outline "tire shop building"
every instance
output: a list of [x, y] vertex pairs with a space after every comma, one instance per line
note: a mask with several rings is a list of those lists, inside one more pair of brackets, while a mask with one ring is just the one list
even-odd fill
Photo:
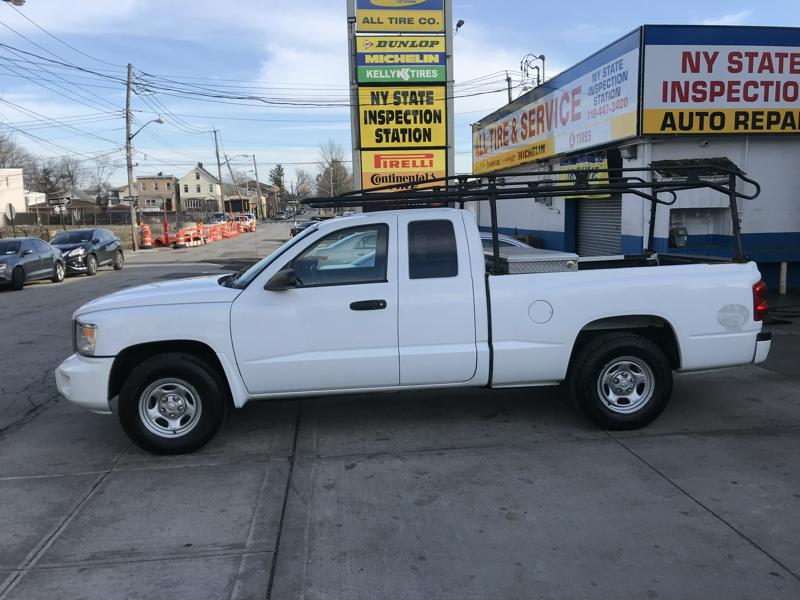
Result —
[[[800, 49], [800, 28], [725, 26], [664, 26], [644, 25], [472, 125], [474, 173], [543, 171], [558, 168], [624, 168], [659, 167], [660, 176], [668, 177], [671, 169], [701, 161], [736, 167], [761, 184], [761, 194], [756, 200], [739, 200], [745, 254], [756, 260], [768, 284], [777, 287], [782, 271], [790, 287], [800, 287]], [[649, 203], [629, 194], [575, 199], [526, 199], [500, 203], [498, 218], [503, 233], [538, 238], [544, 248], [574, 251], [585, 257], [639, 252], [648, 245]], [[723, 256], [732, 255], [732, 227], [728, 197], [709, 189], [680, 192], [676, 204], [658, 207], [653, 244], [656, 251]], [[480, 226], [489, 226], [489, 207], [477, 207]]]

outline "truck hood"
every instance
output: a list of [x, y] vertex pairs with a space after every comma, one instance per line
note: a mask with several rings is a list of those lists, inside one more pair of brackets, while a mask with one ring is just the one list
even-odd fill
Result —
[[87, 303], [82, 306], [74, 313], [73, 318], [90, 312], [126, 308], [168, 305], [205, 303], [231, 303], [243, 290], [225, 287], [219, 284], [220, 275], [215, 275], [186, 279], [181, 279], [162, 282], [156, 282], [134, 287], [103, 296]]

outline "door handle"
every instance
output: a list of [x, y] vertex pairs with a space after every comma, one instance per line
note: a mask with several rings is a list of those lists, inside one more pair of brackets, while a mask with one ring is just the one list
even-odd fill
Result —
[[350, 305], [350, 309], [356, 311], [377, 310], [381, 310], [387, 308], [387, 304], [386, 300], [380, 299], [375, 300], [367, 300], [352, 302]]

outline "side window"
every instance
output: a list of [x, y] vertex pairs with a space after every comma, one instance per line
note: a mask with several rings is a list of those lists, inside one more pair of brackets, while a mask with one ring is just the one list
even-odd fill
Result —
[[39, 253], [46, 253], [50, 252], [49, 246], [39, 239], [32, 240], [34, 247], [35, 251]]
[[366, 226], [350, 228], [333, 232], [322, 238], [292, 261], [290, 265], [294, 270], [300, 284], [304, 287], [373, 283], [386, 281], [389, 228], [384, 223]]
[[409, 279], [417, 279], [455, 277], [458, 273], [458, 262], [456, 241], [452, 222], [448, 220], [429, 220], [411, 222], [408, 227], [409, 245]]
[[20, 246], [20, 255], [24, 252], [29, 250], [34, 251], [33, 243], [29, 240], [23, 240]]

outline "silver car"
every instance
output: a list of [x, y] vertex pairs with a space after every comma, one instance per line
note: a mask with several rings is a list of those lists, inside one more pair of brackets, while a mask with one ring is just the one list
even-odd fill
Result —
[[41, 239], [25, 237], [0, 239], [0, 285], [10, 285], [12, 290], [21, 290], [26, 282], [36, 280], [49, 279], [55, 283], [63, 281], [65, 274], [65, 265], [61, 251]]

